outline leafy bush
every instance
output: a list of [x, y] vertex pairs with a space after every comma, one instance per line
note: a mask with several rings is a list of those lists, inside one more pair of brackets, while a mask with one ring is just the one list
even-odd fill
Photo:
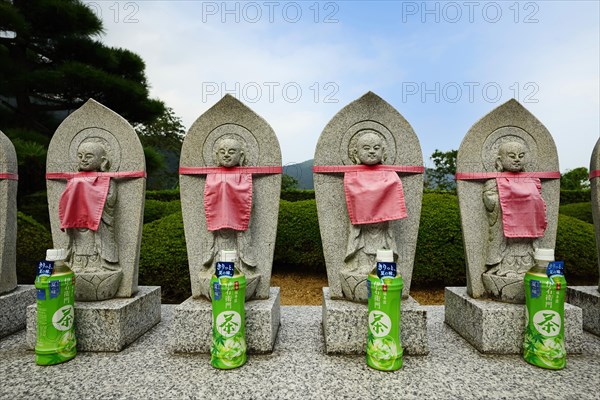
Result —
[[456, 195], [445, 193], [434, 193], [424, 193], [413, 275], [412, 284], [416, 286], [431, 285], [438, 285], [449, 286], [458, 285], [462, 286], [466, 285], [466, 267], [464, 255], [458, 200]]
[[150, 200], [169, 201], [180, 200], [180, 193], [179, 189], [167, 189], [165, 190], [150, 190], [146, 191], [146, 200]]
[[139, 268], [139, 279], [140, 285], [162, 286], [162, 301], [166, 303], [180, 302], [191, 296], [191, 287], [186, 246], [181, 210], [153, 222], [144, 225]]
[[150, 200], [145, 200], [144, 217], [144, 222], [145, 224], [159, 219], [174, 213], [181, 211], [181, 203], [179, 200], [175, 200], [166, 202], [157, 200]]
[[574, 203], [560, 206], [559, 213], [573, 217], [581, 220], [588, 223], [593, 224], [592, 208], [591, 202], [587, 202], [583, 203]]
[[591, 202], [591, 190], [560, 190], [560, 204], [563, 205], [574, 203]]
[[315, 200], [307, 200], [292, 202], [282, 200], [280, 203], [277, 234], [274, 259], [274, 267], [292, 267], [299, 270], [309, 272], [325, 272], [325, 266]]
[[294, 202], [298, 201], [315, 199], [315, 194], [314, 190], [306, 190], [291, 189], [287, 190], [282, 190], [280, 196], [281, 200], [285, 200], [290, 202]]
[[598, 265], [594, 229], [593, 225], [573, 217], [559, 214], [555, 256], [557, 260], [564, 260], [565, 264], [566, 277], [568, 282], [570, 277], [589, 279], [594, 281], [598, 281]]
[[31, 216], [36, 221], [42, 224], [46, 229], [50, 230], [50, 224], [47, 199], [47, 193], [44, 191], [27, 195], [22, 197], [18, 205], [18, 209], [25, 214]]
[[17, 259], [16, 263], [17, 271], [17, 277], [19, 284], [33, 284], [35, 278], [37, 266], [37, 262], [45, 258], [46, 250], [52, 247], [52, 239], [51, 234], [44, 226], [37, 222], [31, 217], [19, 212], [17, 214]]

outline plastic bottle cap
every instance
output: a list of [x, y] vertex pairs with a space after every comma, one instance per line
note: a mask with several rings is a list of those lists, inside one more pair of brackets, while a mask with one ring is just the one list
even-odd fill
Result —
[[394, 262], [394, 258], [393, 251], [391, 250], [384, 249], [380, 249], [378, 250], [377, 251], [376, 260], [382, 262]]
[[221, 250], [220, 254], [220, 258], [219, 261], [226, 262], [235, 262], [237, 259], [237, 251], [235, 250]]
[[539, 249], [535, 249], [534, 257], [536, 260], [547, 261], [554, 261], [554, 249], [547, 249], [537, 248]]
[[65, 260], [66, 258], [66, 250], [64, 249], [47, 249], [46, 256], [46, 260], [49, 261]]

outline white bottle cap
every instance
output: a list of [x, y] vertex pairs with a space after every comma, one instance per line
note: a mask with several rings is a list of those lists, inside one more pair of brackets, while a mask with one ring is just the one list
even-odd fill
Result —
[[545, 261], [554, 261], [554, 249], [547, 249], [537, 248], [539, 249], [535, 249], [534, 257], [536, 260]]
[[220, 254], [220, 258], [219, 261], [226, 262], [233, 262], [237, 261], [237, 251], [235, 250], [221, 250]]
[[66, 250], [64, 249], [47, 249], [46, 258], [47, 261], [51, 261], [64, 260], [66, 259]]
[[380, 262], [394, 262], [394, 257], [393, 252], [392, 250], [382, 249], [378, 249], [377, 252], [376, 256], [376, 260]]

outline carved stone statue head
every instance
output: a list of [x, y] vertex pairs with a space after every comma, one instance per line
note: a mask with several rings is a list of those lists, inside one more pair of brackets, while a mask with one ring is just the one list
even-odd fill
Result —
[[78, 170], [88, 172], [104, 172], [109, 170], [110, 166], [110, 162], [108, 158], [106, 149], [102, 142], [98, 141], [84, 141], [79, 147], [77, 151], [78, 165]]
[[496, 161], [496, 167], [498, 171], [517, 172], [523, 171], [524, 167], [524, 160], [526, 153], [526, 149], [524, 145], [516, 141], [514, 142], [510, 142], [504, 143], [499, 147], [497, 160]]
[[382, 163], [387, 158], [385, 142], [381, 136], [374, 131], [366, 131], [360, 135], [356, 141], [350, 146], [350, 158], [355, 164], [374, 165]]
[[242, 143], [235, 138], [226, 136], [226, 137], [219, 139], [215, 147], [216, 149], [216, 158], [218, 166], [227, 167], [241, 166], [245, 164], [245, 152]]

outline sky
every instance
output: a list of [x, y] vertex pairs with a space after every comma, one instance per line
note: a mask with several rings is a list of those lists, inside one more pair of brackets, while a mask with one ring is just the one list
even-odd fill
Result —
[[103, 21], [105, 32], [99, 39], [109, 46], [126, 48], [140, 55], [145, 61], [151, 96], [162, 100], [182, 119], [186, 129], [202, 114], [228, 93], [234, 95], [266, 120], [273, 128], [280, 142], [284, 166], [313, 158], [318, 138], [326, 124], [341, 108], [369, 91], [373, 91], [397, 109], [411, 124], [420, 141], [426, 166], [433, 166], [429, 156], [437, 149], [444, 151], [458, 149], [465, 134], [476, 121], [511, 98], [515, 98], [544, 124], [556, 142], [562, 172], [582, 166], [588, 167], [592, 150], [600, 135], [600, 10], [598, 1], [271, 1], [85, 1]]

